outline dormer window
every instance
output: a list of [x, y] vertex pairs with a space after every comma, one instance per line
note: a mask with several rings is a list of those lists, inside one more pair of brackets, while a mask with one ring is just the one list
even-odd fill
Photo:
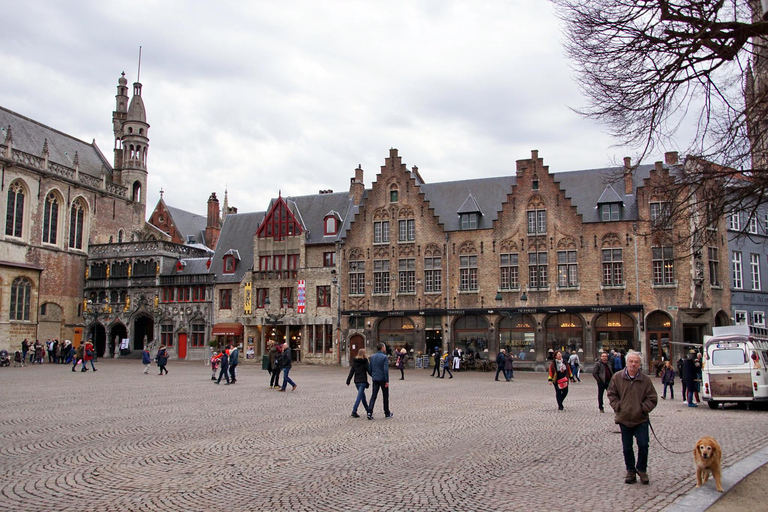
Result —
[[223, 259], [223, 272], [226, 274], [231, 274], [235, 272], [236, 263], [235, 265], [235, 259], [233, 255], [226, 255]]
[[614, 221], [620, 220], [620, 204], [616, 203], [610, 204], [600, 204], [600, 212], [601, 218], [603, 222]]
[[477, 229], [478, 225], [478, 221], [479, 213], [466, 213], [460, 214], [461, 230], [472, 230]]
[[335, 216], [330, 215], [325, 218], [324, 227], [324, 235], [336, 235], [338, 231], [338, 220]]

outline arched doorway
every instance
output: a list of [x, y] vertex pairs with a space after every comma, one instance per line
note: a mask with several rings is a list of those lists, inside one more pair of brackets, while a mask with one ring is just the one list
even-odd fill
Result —
[[141, 315], [134, 320], [134, 326], [133, 330], [134, 334], [133, 339], [132, 349], [138, 352], [142, 352], [145, 338], [148, 344], [152, 343], [154, 339], [154, 321], [149, 315]]
[[[109, 351], [109, 357], [114, 357], [116, 353], [120, 350], [120, 344], [122, 340], [128, 337], [126, 326], [122, 323], [116, 323], [111, 327], [108, 341]], [[120, 355], [127, 355], [125, 354], [120, 352]], [[127, 354], [130, 350], [126, 349]]]
[[104, 357], [106, 350], [106, 331], [103, 325], [97, 322], [89, 326], [87, 339], [93, 343], [97, 357]]
[[365, 348], [365, 340], [363, 336], [358, 334], [356, 334], [350, 337], [349, 343], [350, 351], [349, 349], [350, 359], [350, 364], [356, 356], [361, 348]]
[[648, 366], [649, 370], [658, 373], [662, 365], [663, 361], [671, 360], [670, 345], [672, 338], [672, 320], [666, 313], [659, 311], [655, 311], [648, 316], [645, 323], [647, 335], [646, 344], [646, 352], [648, 360]]

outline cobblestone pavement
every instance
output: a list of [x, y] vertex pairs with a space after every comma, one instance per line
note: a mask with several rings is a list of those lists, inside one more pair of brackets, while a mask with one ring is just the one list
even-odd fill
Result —
[[268, 388], [268, 374], [255, 365], [240, 365], [237, 385], [213, 385], [208, 368], [201, 363], [170, 362], [168, 376], [144, 375], [139, 361], [122, 359], [97, 362], [98, 372], [71, 372], [69, 366], [49, 365], [0, 369], [0, 510], [26, 511], [221, 510], [363, 511], [396, 510], [444, 511], [517, 510], [662, 511], [695, 486], [691, 452], [696, 439], [705, 434], [716, 436], [726, 453], [727, 467], [768, 445], [767, 413], [762, 411], [690, 409], [680, 399], [661, 401], [651, 417], [657, 434], [665, 445], [686, 455], [667, 454], [652, 438], [649, 466], [651, 485], [624, 485], [620, 438], [611, 414], [597, 412], [596, 385], [589, 374], [582, 384], [572, 385], [563, 412], [557, 411], [554, 392], [543, 374], [517, 372], [514, 382], [493, 382], [494, 373], [459, 372], [453, 379], [431, 379], [429, 370], [408, 370], [404, 382], [392, 370], [391, 399], [392, 419], [384, 419], [379, 396], [373, 422], [349, 417], [356, 390], [345, 385], [347, 368], [296, 365], [291, 373], [298, 390], [281, 393]]

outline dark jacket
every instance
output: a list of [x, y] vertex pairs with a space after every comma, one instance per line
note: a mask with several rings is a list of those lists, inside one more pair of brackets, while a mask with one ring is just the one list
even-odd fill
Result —
[[612, 377], [607, 392], [608, 398], [615, 413], [615, 423], [624, 425], [628, 427], [633, 427], [648, 421], [650, 412], [655, 408], [658, 402], [658, 396], [651, 379], [640, 371], [634, 379], [630, 379], [627, 371], [623, 370]]
[[288, 368], [292, 368], [292, 362], [291, 349], [289, 345], [288, 347], [284, 348], [281, 355], [280, 362], [280, 368], [283, 369]]
[[230, 350], [229, 363], [232, 367], [238, 364], [239, 358], [239, 350], [236, 346]]
[[673, 385], [676, 374], [674, 370], [671, 368], [665, 368], [661, 380], [662, 384], [668, 384]]
[[506, 370], [513, 370], [513, 359], [514, 361], [512, 354], [507, 354], [505, 355], [504, 368]]
[[151, 362], [151, 357], [148, 351], [144, 350], [142, 353], [142, 363], [145, 364], [150, 364]]
[[599, 359], [595, 364], [592, 371], [593, 376], [596, 381], [606, 386], [610, 383], [611, 378], [613, 375], [613, 370], [611, 366], [610, 367], [610, 362], [604, 363]]
[[165, 366], [167, 363], [167, 351], [164, 347], [163, 349], [159, 349], [157, 353], [156, 358], [158, 366]]
[[354, 375], [354, 380], [355, 384], [362, 383], [368, 383], [368, 376], [370, 373], [369, 362], [367, 358], [355, 358], [352, 363], [346, 383], [349, 385]]
[[685, 384], [687, 389], [693, 390], [696, 382], [698, 372], [697, 365], [697, 361], [693, 358], [688, 358], [684, 361], [682, 379]]
[[496, 361], [497, 367], [503, 369], [504, 367], [505, 362], [506, 358], [504, 353], [500, 352], [499, 352], [496, 357]]
[[397, 363], [396, 367], [399, 369], [403, 369], [407, 366], [408, 357], [407, 353], [405, 354], [400, 354], [398, 353], [397, 359]]
[[385, 382], [389, 382], [389, 361], [387, 356], [385, 353], [378, 351], [370, 357], [370, 371], [373, 381]]
[[268, 360], [268, 371], [273, 371], [279, 368], [279, 362], [280, 354], [274, 345], [269, 349]]

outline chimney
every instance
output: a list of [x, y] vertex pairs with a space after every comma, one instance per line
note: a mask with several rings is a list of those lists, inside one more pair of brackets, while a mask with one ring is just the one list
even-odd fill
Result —
[[218, 240], [220, 232], [219, 202], [214, 191], [212, 192], [208, 200], [207, 207], [207, 223], [205, 231], [205, 245], [210, 248], [214, 249]]
[[679, 163], [679, 159], [678, 152], [676, 151], [672, 151], [670, 152], [666, 152], [665, 155], [665, 163], [668, 165], [676, 165]]
[[624, 175], [625, 195], [632, 195], [634, 190], [633, 189], [633, 174], [631, 164], [631, 157], [624, 157]]
[[360, 164], [355, 170], [355, 176], [351, 178], [350, 189], [350, 196], [353, 200], [354, 205], [360, 205], [364, 194], [364, 172]]

